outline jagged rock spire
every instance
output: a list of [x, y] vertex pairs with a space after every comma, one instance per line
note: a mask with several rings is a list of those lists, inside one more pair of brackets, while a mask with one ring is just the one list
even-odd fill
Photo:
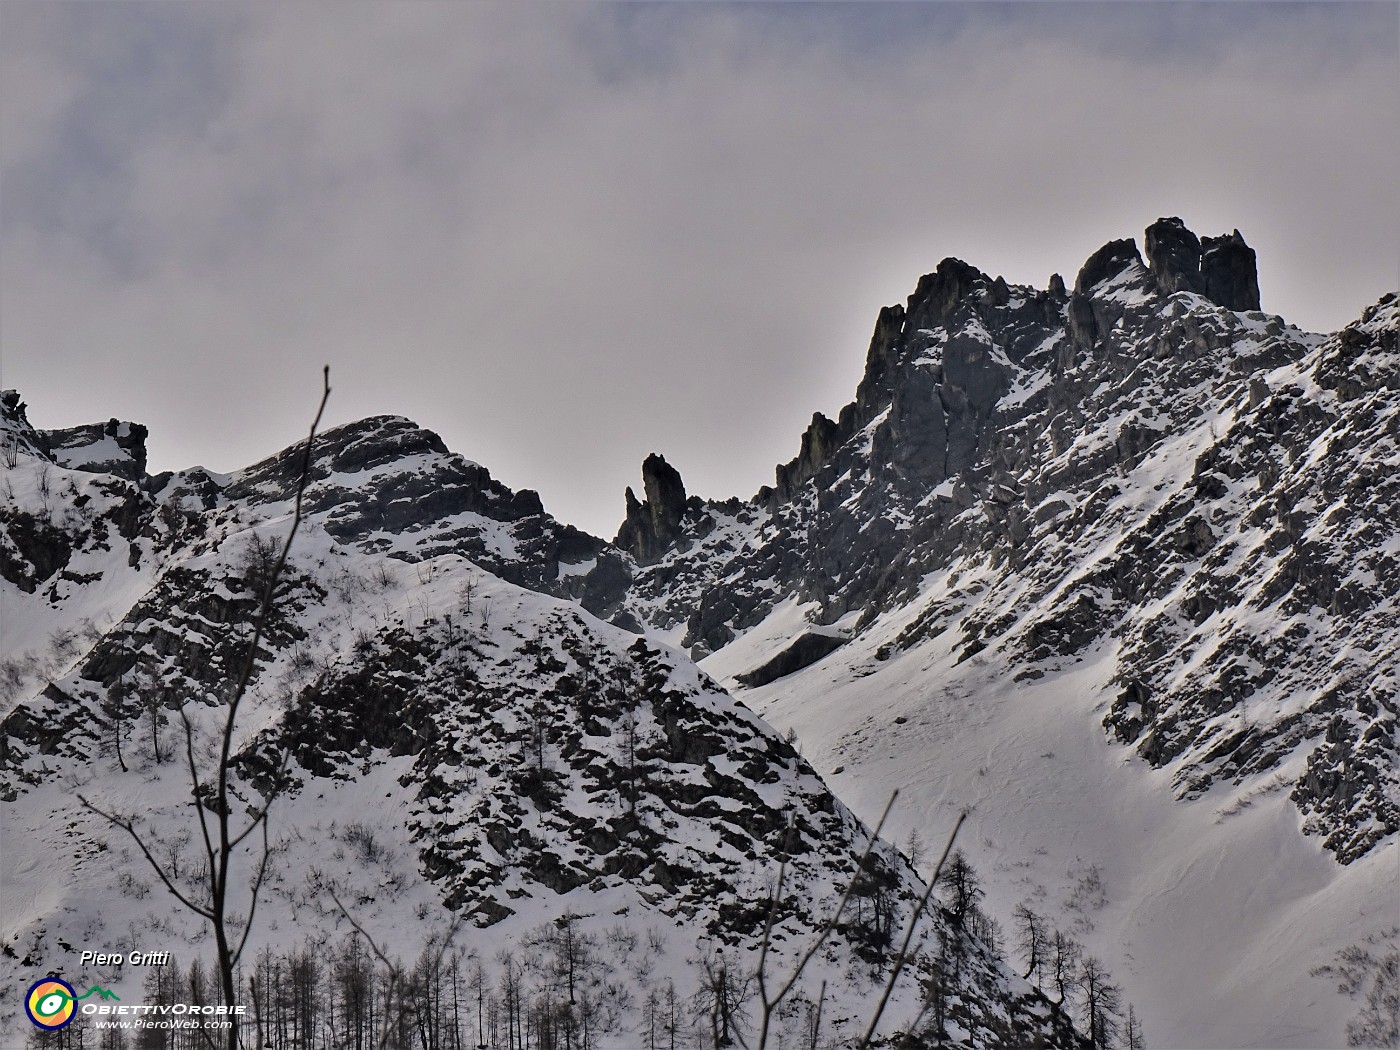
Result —
[[614, 543], [630, 553], [641, 564], [653, 563], [668, 549], [679, 535], [687, 501], [687, 495], [680, 473], [659, 454], [653, 452], [643, 461], [642, 468], [645, 501], [639, 502], [630, 486], [625, 490], [626, 516]]
[[1261, 309], [1255, 253], [1245, 242], [1237, 228], [1230, 235], [1203, 239], [1201, 267], [1205, 295], [1214, 302], [1228, 309], [1240, 311]]
[[1177, 216], [1159, 219], [1146, 230], [1145, 239], [1148, 264], [1158, 288], [1165, 294], [1181, 291], [1195, 292], [1228, 309], [1240, 311], [1260, 309], [1255, 253], [1246, 243], [1237, 229], [1228, 235], [1199, 239]]

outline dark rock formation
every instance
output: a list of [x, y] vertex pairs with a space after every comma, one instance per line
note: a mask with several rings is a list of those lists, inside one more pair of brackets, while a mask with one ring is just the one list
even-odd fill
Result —
[[0, 445], [4, 448], [6, 456], [6, 467], [10, 465], [10, 457], [22, 451], [47, 456], [41, 447], [41, 440], [27, 418], [26, 406], [17, 390], [9, 389], [0, 392], [0, 433]]
[[645, 500], [639, 503], [630, 487], [625, 491], [626, 517], [614, 542], [633, 556], [639, 564], [651, 564], [668, 550], [681, 533], [681, 523], [687, 508], [687, 494], [680, 475], [660, 454], [652, 453], [644, 461], [642, 466]]
[[814, 477], [821, 468], [825, 466], [846, 436], [838, 424], [819, 412], [814, 414], [808, 429], [803, 434], [799, 455], [787, 464], [777, 466], [775, 489], [780, 500], [787, 501], [803, 485]]
[[888, 397], [888, 383], [897, 363], [904, 336], [906, 313], [901, 305], [883, 307], [878, 316], [867, 354], [864, 376], [858, 386], [855, 403], [859, 409], [859, 425], [864, 425], [878, 411], [882, 392]]
[[1200, 272], [1201, 254], [1201, 242], [1193, 232], [1187, 229], [1179, 217], [1160, 218], [1145, 230], [1145, 249], [1149, 267], [1160, 290], [1166, 295], [1179, 291], [1202, 292], [1204, 287]]
[[908, 301], [906, 329], [910, 331], [932, 329], [946, 323], [956, 305], [975, 289], [990, 284], [987, 276], [977, 269], [951, 256], [941, 261], [933, 274], [922, 276]]
[[1086, 352], [1092, 349], [1098, 337], [1098, 331], [1091, 300], [1087, 295], [1077, 291], [1070, 296], [1066, 318], [1068, 331], [1072, 345], [1080, 351]]
[[0, 543], [0, 576], [28, 593], [33, 593], [40, 584], [46, 582], [68, 565], [73, 553], [72, 539], [61, 529], [24, 512], [3, 508], [0, 512], [0, 533], [9, 538], [7, 543]]
[[808, 632], [798, 637], [793, 643], [760, 666], [749, 672], [734, 676], [740, 684], [750, 687], [762, 686], [800, 670], [817, 662], [845, 644], [846, 638], [837, 635]]
[[1082, 266], [1076, 279], [1074, 290], [1076, 294], [1087, 295], [1104, 282], [1119, 274], [1130, 265], [1142, 266], [1142, 260], [1134, 240], [1129, 238], [1109, 242], [1094, 252]]
[[882, 454], [881, 459], [903, 476], [918, 478], [934, 484], [946, 477], [948, 442], [947, 420], [940, 392], [939, 376], [931, 370], [923, 369], [910, 372], [892, 392], [888, 422], [876, 432], [875, 443]]
[[1228, 236], [1208, 237], [1202, 241], [1201, 275], [1204, 285], [1204, 294], [1215, 303], [1230, 310], [1245, 311], [1261, 309], [1258, 284], [1255, 252], [1245, 242], [1237, 229]]
[[1389, 293], [1364, 312], [1360, 324], [1351, 326], [1339, 333], [1336, 342], [1321, 358], [1313, 374], [1321, 385], [1336, 392], [1343, 401], [1353, 401], [1366, 395], [1384, 390], [1400, 390], [1400, 329], [1373, 322], [1384, 311], [1393, 310], [1400, 295]]
[[1228, 235], [1199, 239], [1176, 217], [1158, 219], [1146, 232], [1146, 249], [1150, 268], [1158, 289], [1164, 294], [1185, 291], [1204, 295], [1213, 302], [1227, 309], [1239, 311], [1258, 310], [1260, 306], [1255, 254], [1237, 230]]
[[92, 473], [109, 473], [134, 481], [140, 481], [145, 477], [147, 454], [145, 443], [148, 434], [147, 427], [114, 419], [104, 423], [97, 423], [66, 429], [38, 432], [42, 447], [57, 464]]

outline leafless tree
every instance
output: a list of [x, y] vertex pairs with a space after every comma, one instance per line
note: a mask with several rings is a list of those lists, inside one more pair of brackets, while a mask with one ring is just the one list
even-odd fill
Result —
[[[167, 865], [156, 858], [151, 840], [136, 825], [136, 818], [103, 810], [79, 794], [82, 806], [128, 834], [164, 885], [183, 907], [208, 922], [214, 935], [223, 1003], [231, 1009], [237, 1005], [236, 971], [251, 929], [272, 853], [268, 835], [268, 810], [286, 782], [280, 776], [243, 827], [235, 827], [230, 791], [234, 763], [233, 744], [241, 705], [254, 675], [258, 651], [272, 612], [278, 583], [303, 517], [303, 496], [309, 480], [315, 438], [330, 392], [328, 366], [323, 372], [323, 393], [305, 444], [295, 495], [294, 510], [289, 532], [267, 574], [244, 660], [231, 689], [221, 732], [218, 762], [211, 771], [202, 773], [195, 752], [195, 729], [182, 705], [181, 712], [185, 730], [185, 754], [191, 785], [192, 803], [207, 861], [201, 895], [193, 895], [179, 888]], [[247, 914], [241, 918], [232, 913], [230, 895], [238, 848], [254, 834], [260, 834], [261, 854], [249, 883], [250, 893]], [[227, 1050], [238, 1050], [240, 1028], [236, 1023], [227, 1030]]]
[[[327, 891], [340, 913], [361, 937], [384, 968], [387, 975], [385, 994], [385, 1008], [381, 1015], [375, 1048], [383, 1050], [391, 1045], [404, 1045], [402, 1034], [414, 1005], [413, 995], [404, 995], [405, 977], [403, 967], [389, 959], [373, 937], [354, 917], [340, 900], [333, 887], [327, 887]], [[436, 975], [441, 969], [442, 961], [461, 926], [461, 918], [455, 915], [447, 930], [434, 944], [430, 942], [418, 964], [419, 971]]]
[[1082, 951], [1078, 942], [1056, 929], [1049, 938], [1050, 963], [1049, 967], [1052, 980], [1056, 988], [1059, 1004], [1063, 1005], [1074, 983], [1074, 969]]
[[1034, 979], [1036, 986], [1040, 986], [1043, 971], [1046, 965], [1047, 939], [1044, 920], [1022, 902], [1017, 906], [1013, 914], [1016, 924], [1018, 944], [1027, 961], [1027, 970], [1023, 976], [1028, 980]]
[[1124, 1025], [1124, 1036], [1126, 1043], [1124, 1050], [1145, 1050], [1144, 1038], [1141, 1022], [1136, 1014], [1133, 1004], [1129, 1003]]
[[1109, 1050], [1118, 1033], [1121, 1001], [1119, 988], [1108, 981], [1108, 974], [1100, 961], [1091, 955], [1082, 959], [1076, 981], [1083, 997], [1084, 1025], [1093, 1050]]
[[948, 903], [954, 924], [961, 928], [969, 924], [969, 919], [975, 911], [984, 895], [975, 872], [961, 850], [955, 850], [947, 860], [946, 868], [935, 881], [945, 889], [948, 895]]
[[[786, 875], [787, 843], [785, 845], [762, 936], [756, 979], [759, 994], [760, 1018], [756, 1040], [751, 1050], [766, 1050], [772, 1031], [771, 1023], [777, 1009], [793, 990], [814, 955], [839, 926], [842, 916], [871, 859], [882, 829], [898, 797], [895, 790], [883, 811], [833, 913], [825, 922], [786, 980], [770, 991], [770, 976], [767, 969], [773, 930], [782, 901]], [[899, 951], [895, 957], [867, 1029], [857, 1046], [863, 1050], [871, 1045], [881, 1017], [904, 969], [912, 957], [911, 947], [916, 930], [927, 910], [932, 893], [967, 814], [962, 812], [956, 822], [925, 890], [911, 913]], [[815, 1024], [811, 1036], [814, 1046], [820, 1024], [820, 999]], [[788, 837], [794, 832], [790, 823]], [[826, 991], [823, 983], [822, 999]]]
[[[703, 969], [703, 981], [696, 1003], [697, 1009], [709, 1019], [712, 1050], [717, 1050], [734, 1045], [735, 1038], [744, 1046], [743, 1030], [747, 1023], [747, 1005], [751, 997], [750, 980], [733, 965], [723, 951], [716, 951], [713, 955], [707, 954], [700, 959]], [[765, 1023], [771, 1012], [765, 1005]]]

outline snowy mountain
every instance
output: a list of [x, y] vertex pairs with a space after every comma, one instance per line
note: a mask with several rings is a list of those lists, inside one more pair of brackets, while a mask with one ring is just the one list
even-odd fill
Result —
[[[979, 876], [978, 892], [950, 890], [917, 931], [918, 961], [900, 982], [881, 1032], [939, 1026], [948, 1046], [1080, 1045], [1128, 1045], [1129, 1031], [1091, 1031], [1082, 960], [1057, 979], [1025, 942], [1025, 914], [1101, 959], [1154, 1046], [1323, 1047], [1379, 1039], [1400, 930], [1396, 713], [1400, 464], [1400, 300], [1388, 295], [1342, 332], [1316, 336], [1261, 311], [1253, 253], [1239, 233], [1200, 239], [1174, 218], [1094, 253], [1073, 282], [1021, 288], [950, 258], [878, 318], [855, 399], [831, 419], [818, 412], [790, 461], [752, 499], [701, 500], [661, 455], [648, 456], [613, 543], [554, 521], [533, 492], [513, 492], [409, 420], [379, 416], [321, 434], [311, 459], [303, 525], [277, 593], [235, 743], [240, 813], [268, 797], [274, 860], [249, 951], [343, 952], [357, 925], [409, 963], [461, 916], [455, 941], [491, 988], [562, 996], [559, 962], [584, 944], [597, 1045], [655, 1049], [663, 989], [680, 991], [688, 1047], [756, 1037], [755, 970], [772, 913], [771, 968], [786, 974], [853, 891], [782, 1021], [784, 1046], [856, 1039], [946, 834], [968, 810], [958, 844]], [[6, 393], [0, 559], [5, 620], [0, 788], [6, 800], [0, 971], [13, 989], [102, 939], [209, 947], [201, 921], [173, 907], [130, 841], [75, 799], [134, 814], [196, 887], [183, 718], [192, 725], [197, 766], [208, 758], [301, 477], [301, 445], [233, 475], [145, 473], [144, 429], [123, 422], [38, 433]], [[507, 1026], [500, 1045], [553, 1046], [543, 1013], [528, 1037]], [[896, 788], [901, 797], [864, 862], [871, 830]]]
[[[658, 1013], [669, 1000], [669, 1035], [695, 1046], [752, 1038], [763, 1015], [756, 975], [766, 942], [769, 987], [782, 984], [811, 946], [821, 945], [772, 1024], [775, 1039], [849, 1043], [862, 1035], [926, 885], [905, 857], [870, 833], [786, 740], [675, 650], [593, 616], [620, 600], [627, 557], [547, 516], [533, 493], [513, 493], [409, 421], [385, 416], [334, 429], [317, 441], [303, 503], [305, 518], [271, 605], [232, 743], [234, 817], [244, 822], [267, 810], [270, 854], [243, 969], [264, 986], [307, 953], [335, 973], [370, 942], [410, 966], [452, 931], [452, 961], [510, 1020], [470, 1034], [480, 1042], [547, 1047], [559, 1039], [630, 1048], [657, 1038]], [[301, 453], [295, 448], [230, 477], [197, 469], [153, 478], [143, 472], [142, 431], [120, 422], [54, 435], [33, 431], [15, 394], [4, 397], [8, 458], [3, 519], [7, 695], [0, 774], [5, 810], [3, 962], [7, 1040], [24, 1025], [17, 992], [50, 970], [132, 999], [168, 994], [131, 969], [78, 963], [81, 950], [173, 950], [179, 964], [213, 966], [208, 925], [171, 896], [207, 904], [208, 865], [189, 797], [217, 812], [211, 779], [221, 730], [295, 500]], [[881, 1034], [915, 1025], [937, 985], [937, 1024], [963, 1046], [1081, 1045], [1067, 1010], [1012, 972], [993, 922], [970, 897], [931, 908], [911, 935], [916, 957], [895, 982]], [[256, 834], [235, 850], [234, 937], [241, 934], [262, 859]], [[142, 845], [98, 813], [134, 821]], [[340, 1018], [370, 1002], [373, 992], [341, 1001]], [[415, 1025], [440, 1013], [414, 1005]], [[140, 851], [159, 856], [159, 876]]]
[[[1170, 768], [1179, 796], [1194, 798], [1216, 781], [1272, 770], [1303, 748], [1309, 768], [1289, 789], [1313, 832], [1346, 863], [1400, 830], [1400, 792], [1384, 772], [1394, 764], [1397, 560], [1397, 301], [1389, 296], [1342, 333], [1323, 341], [1259, 311], [1252, 256], [1238, 233], [1201, 242], [1173, 218], [1148, 229], [1149, 267], [1131, 242], [1113, 242], [1088, 260], [1069, 296], [1056, 277], [1047, 292], [1008, 286], [951, 259], [922, 281], [907, 305], [881, 314], [858, 395], [835, 423], [817, 414], [795, 460], [777, 470], [777, 483], [744, 505], [686, 503], [678, 475], [657, 457], [644, 464], [648, 492], [662, 494], [657, 528], [642, 532], [634, 498], [618, 541], [650, 561], [628, 598], [647, 623], [670, 630], [688, 609], [681, 643], [699, 657], [721, 649], [787, 599], [813, 604], [806, 653], [818, 658], [848, 635], [867, 635], [883, 613], [918, 603], [921, 615], [891, 640], [887, 655], [955, 631], [961, 659], [995, 660], [1018, 680], [1035, 679], [1106, 640], [1117, 645], [1114, 698], [1104, 722], [1153, 766]], [[794, 652], [780, 667], [751, 669], [754, 684], [806, 659]], [[654, 560], [646, 557], [663, 535], [672, 546]]]
[[[1172, 1046], [1340, 1046], [1350, 1003], [1309, 973], [1354, 943], [1394, 943], [1400, 790], [1396, 754], [1400, 421], [1396, 366], [1400, 307], [1390, 294], [1340, 334], [1318, 337], [1260, 311], [1253, 254], [1238, 233], [1200, 240], [1174, 218], [1147, 229], [1145, 262], [1133, 241], [1111, 242], [1087, 260], [1071, 290], [1055, 275], [1045, 290], [1012, 286], [951, 258], [878, 319], [857, 396], [834, 421], [818, 413], [773, 484], [746, 501], [704, 502], [687, 496], [678, 472], [657, 455], [643, 463], [647, 502], [631, 497], [619, 540], [641, 563], [627, 605], [778, 726], [796, 730], [815, 766], [867, 814], [889, 786], [902, 785], [943, 818], [973, 801], [984, 844], [974, 854], [1005, 871], [995, 891], [1005, 907], [1028, 896], [1074, 900], [1077, 872], [1101, 864], [1116, 889], [1093, 946], [1140, 974], [1148, 1031]], [[1132, 830], [1107, 828], [1143, 793], [1148, 809]]]

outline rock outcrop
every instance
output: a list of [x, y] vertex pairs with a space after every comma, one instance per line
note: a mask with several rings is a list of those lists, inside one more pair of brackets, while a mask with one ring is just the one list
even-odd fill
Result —
[[625, 519], [614, 541], [615, 545], [629, 552], [638, 563], [644, 565], [655, 563], [681, 535], [681, 525], [689, 503], [681, 474], [659, 454], [651, 453], [642, 464], [644, 500], [639, 502], [630, 486], [625, 491]]
[[67, 429], [39, 432], [43, 447], [54, 461], [69, 468], [94, 473], [110, 474], [136, 481], [145, 477], [147, 461], [145, 442], [149, 431], [142, 425], [111, 419], [106, 424], [98, 423]]
[[1202, 239], [1201, 273], [1206, 297], [1227, 309], [1238, 311], [1261, 310], [1255, 253], [1245, 242], [1237, 229], [1229, 235]]
[[1260, 310], [1256, 255], [1236, 229], [1229, 235], [1200, 239], [1177, 217], [1161, 218], [1146, 230], [1145, 241], [1149, 265], [1158, 288], [1165, 294], [1184, 291], [1200, 294], [1226, 309], [1238, 311]]

